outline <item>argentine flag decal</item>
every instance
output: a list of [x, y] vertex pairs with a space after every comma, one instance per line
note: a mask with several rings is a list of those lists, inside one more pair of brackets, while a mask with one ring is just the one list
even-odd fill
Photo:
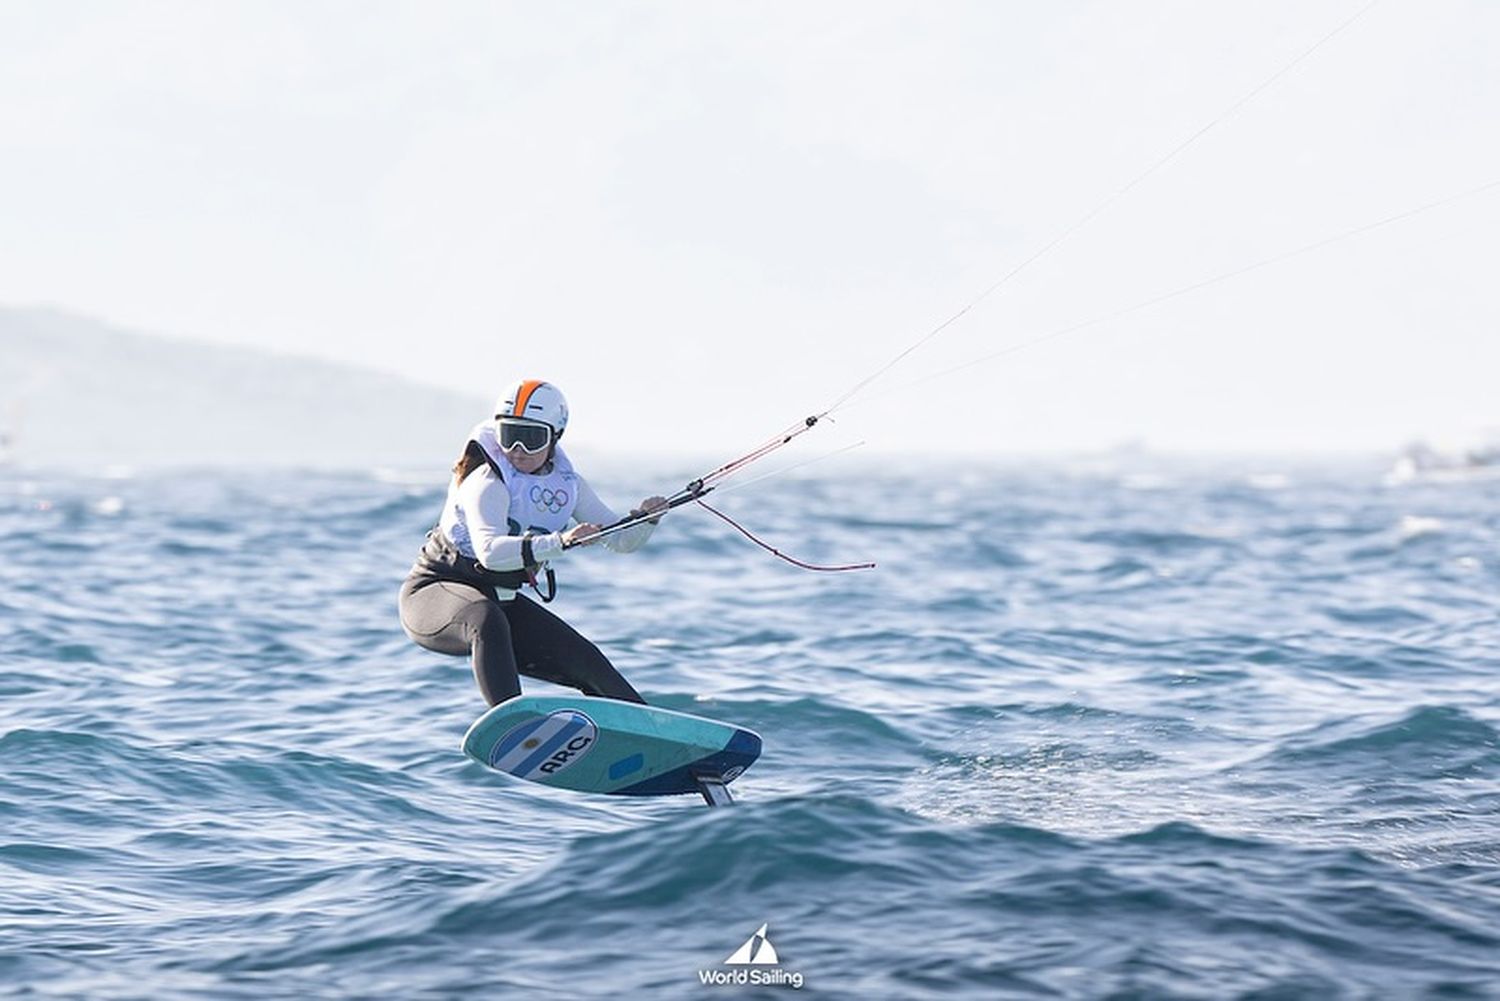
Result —
[[592, 719], [581, 711], [574, 709], [561, 709], [541, 718], [514, 727], [495, 744], [490, 756], [490, 766], [521, 778], [536, 779], [556, 774], [575, 763], [590, 751], [598, 739], [598, 729]]

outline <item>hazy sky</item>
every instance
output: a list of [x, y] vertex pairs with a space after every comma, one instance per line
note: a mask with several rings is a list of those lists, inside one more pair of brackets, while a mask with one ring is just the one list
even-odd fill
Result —
[[[1260, 2], [704, 3], [51, 2], [0, 0], [0, 304], [55, 304], [147, 330], [349, 360], [488, 398], [514, 376], [553, 378], [572, 398], [576, 439], [733, 452], [840, 396], [1363, 7], [1366, 0], [1264, 0]], [[1017, 450], [1096, 447], [1134, 438], [1167, 448], [1391, 448], [1415, 433], [1457, 433], [1500, 423], [1500, 189], [936, 381], [918, 382], [937, 370], [1500, 178], [1500, 5], [1488, 0], [1385, 0], [878, 383], [821, 444], [868, 438], [872, 448]]]

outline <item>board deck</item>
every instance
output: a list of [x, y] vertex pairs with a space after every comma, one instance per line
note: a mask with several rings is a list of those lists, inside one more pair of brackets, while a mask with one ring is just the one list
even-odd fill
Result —
[[463, 751], [481, 764], [515, 776], [559, 788], [612, 795], [647, 796], [699, 793], [712, 805], [728, 801], [727, 785], [759, 757], [763, 741], [754, 731], [699, 716], [625, 701], [581, 696], [520, 696], [492, 707], [471, 726], [463, 741]]

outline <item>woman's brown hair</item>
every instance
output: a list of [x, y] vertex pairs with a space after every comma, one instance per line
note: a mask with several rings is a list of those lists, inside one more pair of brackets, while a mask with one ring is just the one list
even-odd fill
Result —
[[457, 482], [461, 484], [472, 471], [488, 463], [488, 459], [482, 448], [477, 442], [470, 440], [454, 465], [452, 470]]

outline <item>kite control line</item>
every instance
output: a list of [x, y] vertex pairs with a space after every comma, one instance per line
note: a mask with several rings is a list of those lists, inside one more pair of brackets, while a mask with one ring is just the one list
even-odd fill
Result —
[[665, 511], [695, 501], [715, 489], [718, 483], [739, 470], [783, 447], [797, 437], [814, 427], [825, 414], [813, 415], [770, 438], [745, 454], [722, 465], [691, 481], [679, 491], [668, 498], [665, 509], [654, 512], [635, 511], [586, 538], [564, 544], [564, 549], [593, 542], [647, 522], [656, 523]]
[[[782, 554], [715, 509], [702, 502], [701, 498], [732, 474], [783, 447], [844, 406], [911, 355], [954, 324], [1030, 266], [1069, 239], [1202, 138], [1208, 132], [1247, 105], [1374, 8], [1379, 0], [1368, 0], [1357, 11], [1186, 138], [1001, 277], [948, 318], [899, 352], [893, 359], [857, 383], [826, 408], [770, 438], [757, 447], [694, 480], [667, 501], [668, 510], [694, 501], [737, 529], [749, 539], [776, 556], [805, 569], [838, 571], [869, 568], [874, 564], [854, 564], [828, 567], [810, 564]], [[636, 511], [585, 539], [563, 545], [565, 549], [586, 544], [646, 522], [655, 523], [665, 511], [650, 512]], [[1169, 294], [1166, 298], [1185, 293], [1192, 288]], [[1222, 280], [1222, 276], [1194, 287]]]
[[636, 511], [585, 538], [564, 544], [563, 549], [589, 544], [644, 523], [656, 524], [666, 511], [694, 502], [726, 522], [757, 545], [779, 558], [800, 568], [812, 571], [835, 572], [875, 568], [874, 562], [830, 566], [810, 563], [785, 554], [764, 542], [728, 516], [703, 502], [702, 497], [716, 489], [717, 484], [738, 471], [778, 450], [813, 428], [827, 412], [810, 416], [765, 441], [740, 457], [729, 461], [693, 480], [667, 499], [665, 507], [654, 512]]
[[755, 544], [775, 556], [802, 569], [824, 572], [840, 572], [875, 568], [876, 564], [872, 562], [836, 565], [823, 565], [806, 562], [783, 553], [764, 542], [727, 515], [699, 499], [697, 503], [703, 508], [730, 525]]

